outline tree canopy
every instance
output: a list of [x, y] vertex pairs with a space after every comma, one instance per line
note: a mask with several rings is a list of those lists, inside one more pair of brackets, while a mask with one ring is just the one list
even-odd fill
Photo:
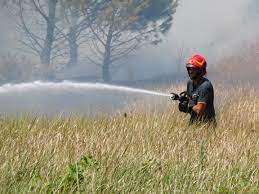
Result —
[[[110, 81], [112, 77], [113, 71], [121, 67], [122, 62], [132, 53], [144, 45], [151, 43], [155, 45], [159, 44], [162, 40], [164, 35], [172, 28], [173, 16], [176, 11], [179, 0], [103, 0], [18, 0], [6, 1], [2, 1], [10, 6], [8, 8], [14, 8], [18, 19], [17, 25], [23, 33], [20, 42], [24, 45], [32, 52], [39, 56], [41, 63], [46, 67], [50, 65], [56, 57], [71, 58], [67, 60], [70, 66], [76, 65], [78, 60], [82, 55], [86, 55], [88, 61], [101, 67], [102, 71], [102, 77], [104, 81]], [[80, 46], [88, 47], [87, 53], [80, 52]]]

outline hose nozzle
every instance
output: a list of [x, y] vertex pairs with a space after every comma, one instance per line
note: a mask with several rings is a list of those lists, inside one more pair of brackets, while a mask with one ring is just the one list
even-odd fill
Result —
[[169, 97], [173, 100], [179, 100], [179, 95], [175, 93], [170, 93], [171, 96]]

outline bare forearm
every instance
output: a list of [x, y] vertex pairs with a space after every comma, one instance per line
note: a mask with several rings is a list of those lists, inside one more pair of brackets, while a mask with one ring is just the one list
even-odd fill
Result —
[[198, 104], [192, 107], [192, 109], [198, 116], [202, 116], [204, 114], [206, 105], [205, 103], [198, 103]]

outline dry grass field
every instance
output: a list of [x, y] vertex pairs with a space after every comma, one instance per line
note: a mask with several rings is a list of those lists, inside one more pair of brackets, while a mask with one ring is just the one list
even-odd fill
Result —
[[238, 86], [226, 87], [216, 83], [216, 100], [218, 127], [214, 130], [203, 126], [195, 127], [187, 127], [188, 116], [177, 111], [177, 104], [169, 100], [162, 109], [152, 108], [150, 101], [139, 102], [122, 111], [110, 116], [98, 116], [91, 118], [77, 116], [65, 117], [38, 117], [30, 116], [14, 117], [0, 116], [0, 193], [259, 193], [259, 97], [255, 87], [247, 85], [242, 87]]

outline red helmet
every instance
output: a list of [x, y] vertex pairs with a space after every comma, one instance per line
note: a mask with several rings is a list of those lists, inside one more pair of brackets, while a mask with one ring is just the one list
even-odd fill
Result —
[[205, 58], [200, 55], [196, 54], [194, 55], [188, 60], [186, 64], [186, 68], [190, 67], [194, 67], [198, 68], [202, 70], [202, 74], [204, 75], [207, 74], [206, 69], [207, 63]]

